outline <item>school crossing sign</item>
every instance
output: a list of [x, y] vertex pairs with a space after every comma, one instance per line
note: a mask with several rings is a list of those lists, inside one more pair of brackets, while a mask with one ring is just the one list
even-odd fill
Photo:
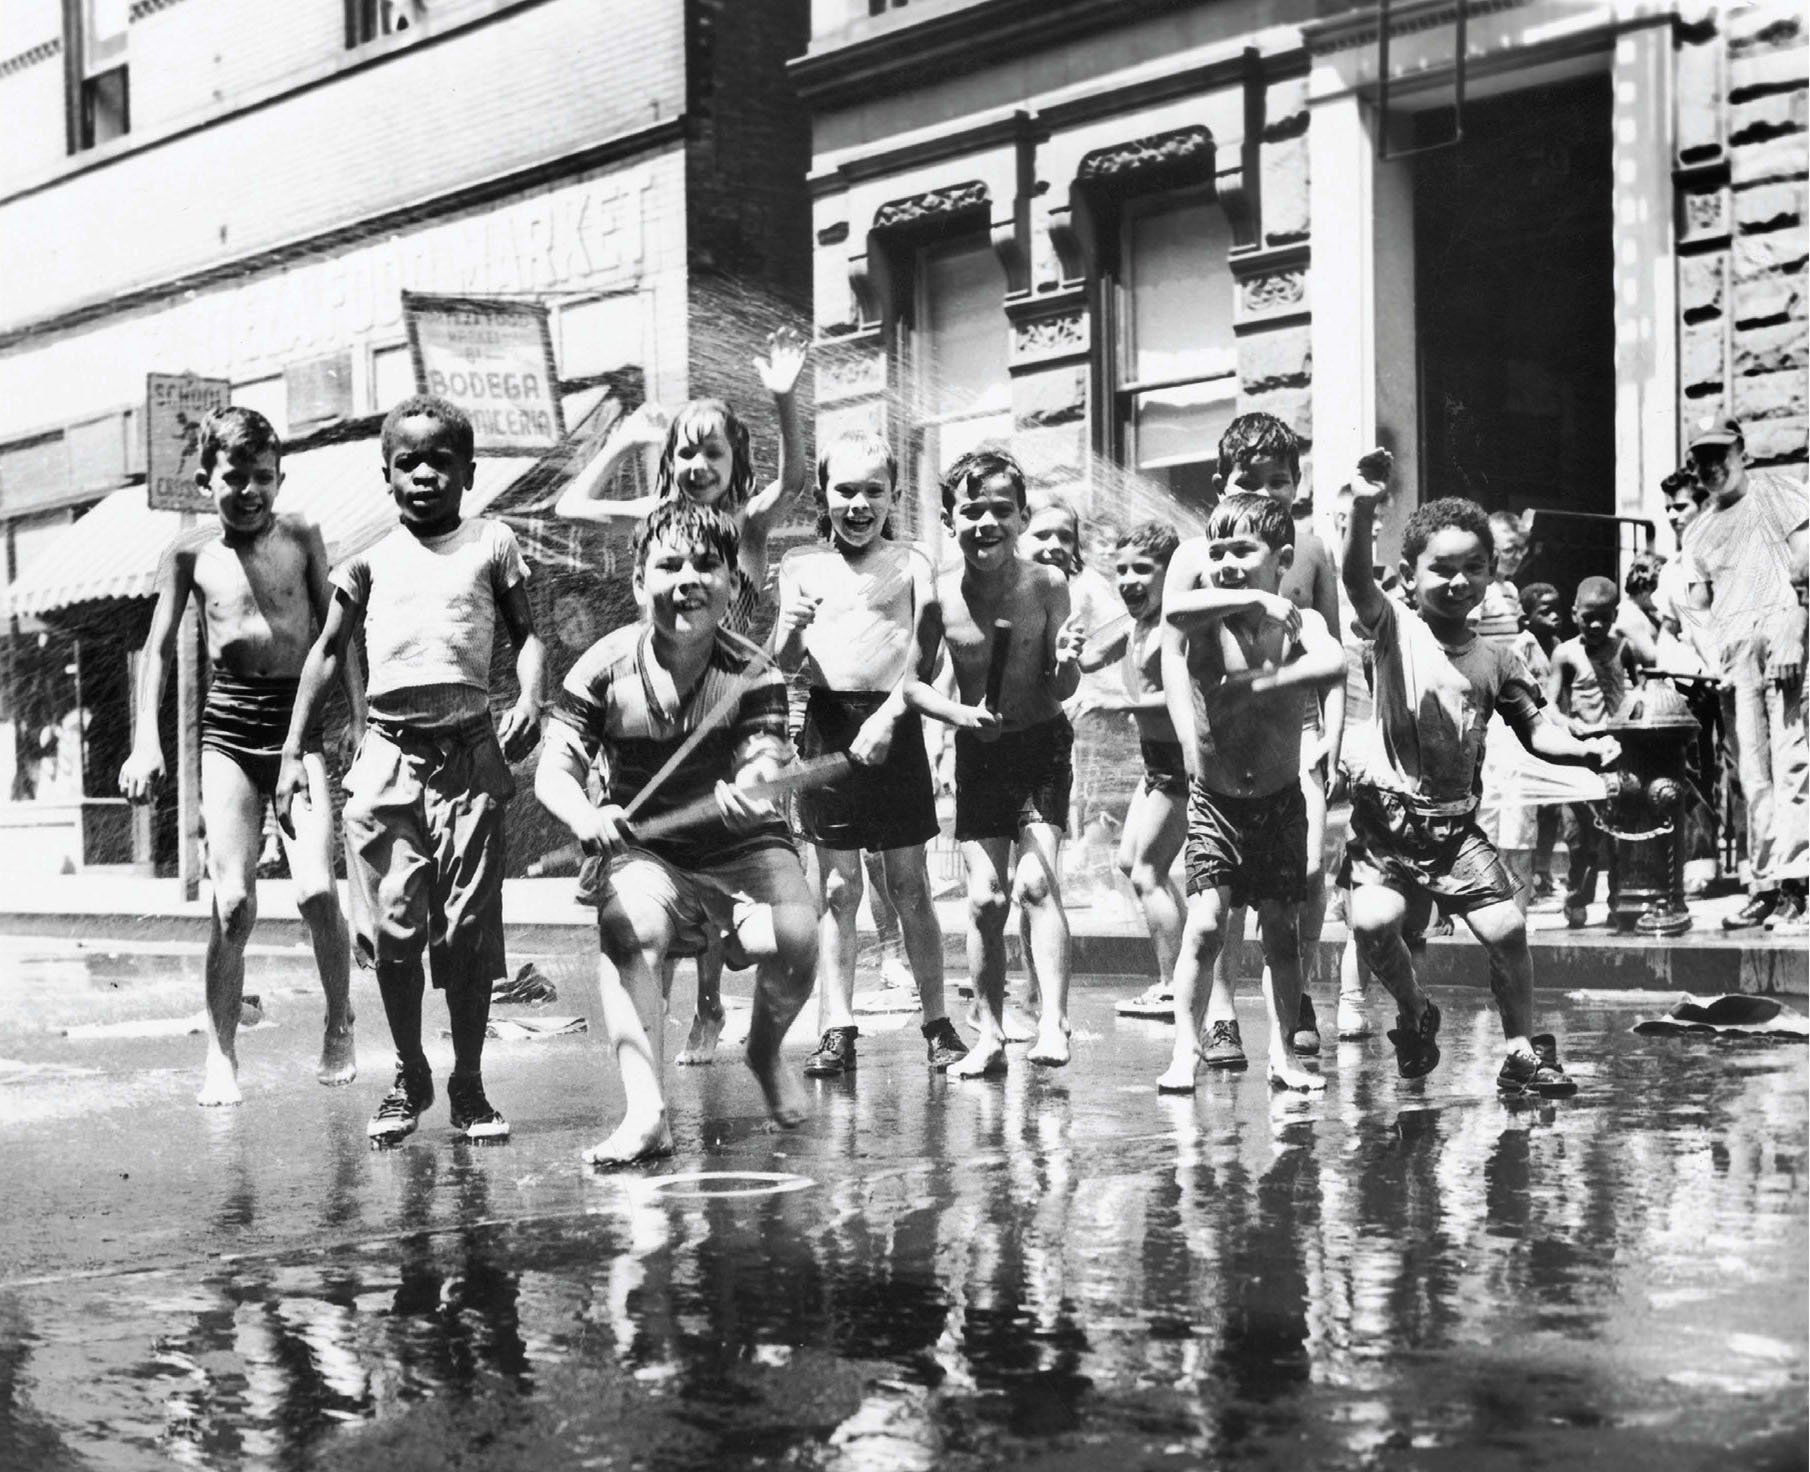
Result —
[[210, 411], [230, 403], [230, 380], [203, 378], [194, 374], [147, 374], [146, 427], [146, 457], [148, 501], [152, 510], [211, 511], [213, 498], [195, 482], [199, 463], [199, 435], [202, 421]]
[[495, 454], [538, 454], [559, 444], [565, 432], [557, 388], [547, 308], [537, 304], [476, 298], [428, 296], [404, 291], [402, 301], [419, 391], [448, 399], [465, 410], [473, 422], [477, 452]]

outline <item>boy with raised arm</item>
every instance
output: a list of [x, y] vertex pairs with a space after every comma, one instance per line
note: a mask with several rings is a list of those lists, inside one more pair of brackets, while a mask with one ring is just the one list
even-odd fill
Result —
[[1038, 1031], [1028, 1055], [1033, 1063], [1062, 1067], [1071, 1058], [1066, 1006], [1071, 967], [1071, 937], [1059, 890], [1059, 844], [1067, 825], [1072, 772], [1072, 731], [1061, 705], [1077, 689], [1085, 635], [1071, 619], [1066, 579], [1058, 569], [1019, 557], [1017, 543], [1026, 521], [1026, 484], [1019, 464], [1005, 452], [981, 449], [960, 457], [941, 482], [944, 520], [958, 544], [962, 562], [942, 572], [939, 591], [956, 690], [964, 706], [986, 705], [994, 637], [1010, 639], [1001, 656], [997, 730], [955, 730], [955, 831], [968, 877], [968, 958], [979, 1010], [979, 1037], [969, 1054], [947, 1070], [950, 1077], [998, 1077], [1006, 1068], [1004, 1021], [1005, 927], [1012, 900], [1027, 913], [1041, 996]]
[[[456, 1061], [446, 1086], [453, 1130], [472, 1140], [502, 1140], [510, 1127], [484, 1094], [481, 1065], [493, 981], [506, 974], [501, 899], [505, 856], [504, 809], [515, 788], [506, 762], [527, 754], [538, 734], [544, 660], [524, 585], [529, 572], [511, 529], [497, 521], [462, 517], [460, 505], [475, 471], [473, 428], [463, 411], [443, 399], [414, 395], [395, 406], [384, 419], [381, 442], [385, 478], [400, 524], [370, 548], [343, 561], [332, 573], [333, 601], [304, 668], [276, 791], [279, 821], [289, 822], [293, 799], [303, 791], [301, 752], [324, 690], [346, 660], [362, 624], [368, 656], [368, 717], [364, 740], [344, 782], [349, 881], [360, 889], [358, 944], [372, 961], [397, 1053], [397, 1076], [366, 1131], [376, 1146], [395, 1144], [412, 1132], [435, 1095], [422, 1045], [423, 951], [435, 986], [445, 991]], [[496, 730], [489, 705], [493, 640], [499, 617], [517, 650], [518, 700]]]
[[[213, 498], [219, 524], [172, 545], [164, 554], [138, 698], [134, 747], [120, 774], [120, 790], [133, 802], [144, 802], [165, 773], [157, 716], [184, 606], [192, 593], [200, 609], [212, 677], [201, 719], [201, 808], [206, 827], [213, 914], [204, 964], [209, 1037], [204, 1079], [196, 1101], [205, 1106], [239, 1104], [235, 1036], [242, 1004], [245, 948], [256, 917], [256, 881], [264, 809], [274, 792], [302, 668], [316, 628], [328, 615], [328, 565], [321, 532], [307, 516], [275, 510], [282, 478], [280, 439], [262, 414], [229, 406], [209, 412], [200, 426], [198, 483]], [[326, 998], [326, 1019], [317, 1077], [323, 1085], [344, 1085], [356, 1077], [347, 934], [333, 876], [331, 810], [318, 724], [306, 728], [300, 767], [313, 803], [299, 824], [281, 835]], [[355, 659], [343, 670], [353, 744], [364, 722], [364, 695]]]
[[1276, 1088], [1323, 1089], [1323, 1078], [1299, 1065], [1294, 1037], [1301, 991], [1299, 909], [1306, 891], [1309, 862], [1307, 804], [1301, 781], [1302, 704], [1345, 677], [1344, 651], [1316, 612], [1300, 609], [1280, 591], [1293, 557], [1294, 522], [1285, 503], [1259, 492], [1226, 496], [1210, 514], [1204, 535], [1184, 543], [1173, 558], [1165, 587], [1162, 668], [1167, 707], [1188, 764], [1187, 909], [1174, 983], [1176, 1021], [1172, 1061], [1156, 1083], [1162, 1092], [1193, 1091], [1206, 1001], [1203, 988], [1223, 943], [1226, 918], [1235, 907], [1256, 906], [1265, 957], [1265, 997], [1271, 1025], [1269, 1079]]
[[1469, 619], [1490, 581], [1493, 550], [1489, 523], [1480, 506], [1460, 498], [1435, 499], [1414, 511], [1404, 532], [1400, 577], [1411, 606], [1400, 606], [1377, 586], [1372, 561], [1372, 529], [1389, 457], [1379, 450], [1362, 462], [1378, 479], [1356, 479], [1341, 573], [1358, 623], [1375, 642], [1375, 730], [1352, 774], [1353, 824], [1340, 881], [1351, 889], [1351, 925], [1366, 962], [1397, 1002], [1398, 1022], [1389, 1034], [1402, 1077], [1421, 1078], [1439, 1063], [1440, 1010], [1419, 987], [1401, 929], [1412, 908], [1421, 917], [1434, 899], [1446, 913], [1460, 915], [1489, 953], [1491, 980], [1507, 1041], [1497, 1091], [1511, 1099], [1566, 1096], [1577, 1090], [1562, 1068], [1552, 1034], [1534, 1034], [1533, 966], [1512, 878], [1476, 822], [1486, 727], [1492, 713], [1500, 713], [1529, 752], [1550, 761], [1606, 768], [1620, 752], [1612, 738], [1580, 739], [1543, 715], [1541, 694], [1512, 647], [1479, 637]]
[[[663, 1158], [673, 1152], [663, 1081], [666, 1003], [675, 957], [698, 954], [727, 932], [758, 967], [746, 1056], [776, 1125], [795, 1128], [806, 1114], [801, 1087], [778, 1069], [780, 1043], [811, 991], [816, 962], [816, 908], [785, 823], [771, 803], [753, 798], [744, 789], [778, 774], [789, 762], [785, 681], [750, 642], [725, 628], [735, 584], [739, 532], [728, 512], [679, 498], [658, 506], [636, 536], [633, 587], [644, 618], [605, 636], [580, 657], [566, 678], [539, 762], [535, 793], [547, 810], [606, 859], [599, 894], [601, 1018], [622, 1075], [626, 1113], [616, 1129], [583, 1158], [609, 1169]], [[716, 815], [659, 837], [639, 837], [626, 812], [638, 802], [637, 823], [715, 796]], [[600, 754], [608, 776], [605, 804], [594, 808], [585, 790], [585, 777]]]

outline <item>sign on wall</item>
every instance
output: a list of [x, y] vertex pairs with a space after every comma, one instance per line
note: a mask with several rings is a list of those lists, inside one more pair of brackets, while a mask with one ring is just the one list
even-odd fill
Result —
[[428, 296], [404, 291], [402, 303], [419, 391], [444, 397], [465, 410], [472, 417], [478, 454], [536, 454], [556, 446], [564, 436], [547, 308], [537, 304], [475, 298]]
[[183, 511], [212, 511], [212, 498], [196, 484], [195, 476], [199, 466], [199, 431], [207, 412], [231, 402], [230, 380], [204, 378], [190, 374], [147, 374], [146, 455], [148, 502], [152, 509]]

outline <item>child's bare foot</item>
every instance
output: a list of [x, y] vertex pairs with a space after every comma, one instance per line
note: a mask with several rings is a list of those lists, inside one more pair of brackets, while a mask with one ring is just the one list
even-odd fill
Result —
[[1002, 1025], [1004, 1040], [1009, 1043], [1031, 1043], [1039, 1037], [1039, 1024], [1025, 1009], [1009, 998], [1002, 1008]]
[[1173, 1060], [1170, 1066], [1156, 1081], [1157, 1092], [1181, 1094], [1194, 1092], [1196, 1088], [1196, 1074], [1199, 1056], [1191, 1051], [1188, 1057]]
[[983, 1037], [974, 1044], [966, 1056], [950, 1066], [946, 1071], [946, 1076], [960, 1078], [995, 1078], [1004, 1076], [1008, 1069], [1003, 1040], [997, 1037]]
[[1323, 1075], [1306, 1069], [1292, 1056], [1271, 1058], [1268, 1067], [1268, 1078], [1272, 1088], [1308, 1092], [1318, 1092], [1326, 1089], [1326, 1080]]
[[230, 1053], [210, 1050], [205, 1067], [203, 1083], [196, 1096], [196, 1103], [207, 1108], [242, 1104], [242, 1094], [237, 1083], [236, 1057]]
[[719, 1006], [713, 1011], [700, 1007], [695, 1014], [684, 1046], [674, 1057], [675, 1064], [685, 1066], [709, 1065], [713, 1062], [726, 1017], [724, 1009]]
[[318, 1083], [329, 1087], [346, 1085], [354, 1081], [357, 1075], [355, 1052], [355, 1039], [352, 1021], [349, 1017], [346, 1022], [337, 1026], [328, 1023], [323, 1032], [322, 1047], [316, 1073]]
[[607, 1169], [620, 1168], [667, 1158], [673, 1154], [674, 1147], [666, 1117], [663, 1111], [650, 1121], [627, 1116], [605, 1140], [582, 1154], [586, 1164]]
[[1070, 1027], [1066, 1019], [1049, 1020], [1040, 1026], [1036, 1039], [1027, 1056], [1032, 1063], [1052, 1067], [1066, 1066], [1071, 1059], [1070, 1036]]
[[782, 1130], [796, 1129], [804, 1123], [810, 1112], [808, 1096], [804, 1092], [803, 1087], [791, 1073], [780, 1068], [776, 1049], [772, 1056], [760, 1058], [750, 1049], [745, 1060], [763, 1092], [772, 1122]]

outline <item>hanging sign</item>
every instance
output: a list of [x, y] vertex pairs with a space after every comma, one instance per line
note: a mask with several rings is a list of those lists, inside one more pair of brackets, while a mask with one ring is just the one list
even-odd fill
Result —
[[147, 374], [146, 427], [146, 458], [148, 499], [151, 509], [212, 512], [213, 498], [195, 482], [199, 465], [199, 435], [202, 421], [211, 410], [228, 405], [231, 395], [231, 381], [188, 374]]
[[404, 291], [402, 303], [419, 391], [451, 400], [472, 418], [478, 454], [537, 454], [557, 446], [564, 436], [547, 309], [539, 304], [476, 298], [426, 296]]

